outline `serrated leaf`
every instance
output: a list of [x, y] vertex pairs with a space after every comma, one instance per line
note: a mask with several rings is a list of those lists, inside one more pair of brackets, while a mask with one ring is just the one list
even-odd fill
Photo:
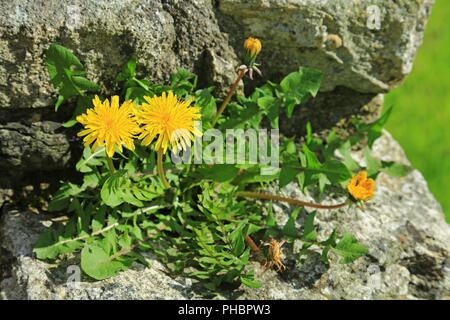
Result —
[[215, 99], [211, 93], [211, 92], [213, 88], [207, 88], [209, 89], [204, 89], [196, 91], [196, 97], [195, 102], [196, 106], [200, 107], [201, 108], [202, 120], [207, 121], [209, 121], [213, 119], [216, 114], [217, 110], [216, 102]]
[[345, 264], [350, 263], [364, 255], [368, 253], [368, 248], [364, 245], [358, 242], [358, 241], [353, 235], [346, 233], [333, 249], [333, 251], [341, 257], [339, 263]]
[[135, 74], [136, 66], [136, 59], [132, 58], [128, 60], [127, 64], [123, 66], [121, 71], [116, 78], [117, 81], [126, 81], [126, 80], [134, 78]]
[[117, 171], [107, 179], [103, 185], [100, 193], [102, 201], [107, 205], [111, 207], [115, 207], [123, 203], [124, 199], [121, 196], [121, 190], [120, 190], [122, 179], [121, 180], [122, 171]]
[[317, 233], [316, 229], [314, 225], [314, 221], [316, 213], [315, 211], [314, 211], [307, 216], [304, 224], [304, 228], [302, 238], [302, 240], [309, 242], [311, 242], [316, 241], [317, 237]]
[[255, 289], [259, 288], [263, 285], [258, 281], [256, 280], [251, 276], [247, 276], [247, 275], [245, 276], [240, 276], [240, 279], [242, 283], [243, 284], [247, 287]]
[[301, 170], [298, 168], [291, 166], [287, 165], [283, 165], [279, 174], [279, 180], [280, 188], [282, 188], [289, 184], [291, 182], [296, 178], [297, 174], [299, 174]]
[[234, 255], [238, 256], [243, 252], [245, 248], [245, 244], [243, 230], [245, 226], [242, 222], [236, 229], [232, 231], [230, 235], [230, 239], [232, 244], [233, 253]]
[[215, 164], [211, 166], [205, 166], [201, 167], [198, 171], [201, 176], [205, 179], [212, 180], [218, 182], [225, 182], [233, 180], [236, 176], [240, 170], [234, 165], [228, 164]]
[[294, 238], [297, 237], [297, 231], [295, 223], [300, 212], [300, 208], [295, 208], [290, 215], [288, 220], [284, 226], [283, 229], [283, 233], [286, 234], [286, 235]]
[[293, 112], [295, 106], [307, 101], [311, 97], [315, 97], [319, 90], [322, 76], [321, 72], [317, 70], [309, 68], [300, 67], [299, 70], [288, 75], [280, 82], [278, 96], [283, 99], [287, 112], [288, 119], [292, 116]]

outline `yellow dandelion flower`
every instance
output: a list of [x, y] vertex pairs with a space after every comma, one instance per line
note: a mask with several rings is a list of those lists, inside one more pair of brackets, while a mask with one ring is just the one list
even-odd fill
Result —
[[131, 150], [135, 148], [133, 140], [135, 135], [139, 133], [139, 128], [133, 113], [134, 105], [131, 100], [125, 101], [120, 107], [118, 95], [111, 97], [111, 105], [107, 98], [102, 103], [97, 95], [92, 101], [95, 108], [90, 108], [83, 114], [79, 116], [75, 119], [83, 125], [85, 129], [77, 134], [80, 136], [85, 136], [83, 140], [85, 146], [87, 147], [92, 144], [92, 151], [98, 147], [105, 146], [107, 156], [111, 158], [115, 151], [115, 145], [122, 152], [122, 145]]
[[360, 171], [358, 174], [353, 176], [347, 187], [348, 191], [352, 196], [356, 200], [360, 200], [365, 201], [369, 200], [374, 196], [375, 188], [375, 182], [372, 178], [367, 179], [367, 171]]
[[194, 138], [194, 135], [201, 136], [201, 132], [195, 127], [194, 122], [201, 118], [200, 108], [191, 106], [192, 100], [183, 101], [178, 99], [170, 90], [167, 95], [164, 91], [161, 96], [151, 98], [143, 96], [147, 103], [143, 103], [137, 113], [137, 118], [140, 125], [142, 125], [139, 139], [142, 139], [142, 144], [146, 146], [152, 143], [156, 137], [155, 150], [165, 153], [170, 145], [174, 151], [184, 149], [184, 151]]
[[256, 38], [250, 37], [246, 39], [244, 43], [244, 47], [247, 51], [247, 52], [251, 57], [255, 57], [258, 55], [262, 48], [262, 45], [260, 40]]

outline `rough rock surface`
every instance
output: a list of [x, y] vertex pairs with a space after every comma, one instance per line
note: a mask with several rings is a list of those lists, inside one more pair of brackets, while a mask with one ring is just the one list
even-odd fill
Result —
[[199, 71], [201, 67], [202, 57], [206, 49], [212, 50], [218, 55], [223, 57], [223, 63], [236, 64], [235, 56], [228, 44], [227, 38], [220, 32], [209, 1], [165, 1], [157, 0], [135, 1], [108, 1], [78, 0], [69, 3], [57, 0], [43, 1], [31, 1], [15, 0], [0, 2], [0, 8], [3, 13], [0, 17], [0, 108], [30, 108], [47, 107], [54, 103], [53, 89], [50, 84], [44, 61], [44, 54], [49, 45], [56, 42], [68, 47], [82, 60], [88, 72], [88, 77], [111, 90], [110, 86], [120, 69], [131, 56], [137, 57], [142, 73], [155, 80], [167, 80], [170, 73], [180, 66]]
[[0, 176], [0, 206], [11, 197], [12, 190], [22, 187], [18, 171], [22, 174], [39, 171], [60, 169], [65, 167], [77, 150], [69, 148], [74, 132], [58, 126], [70, 117], [72, 106], [64, 106], [56, 116], [53, 110], [55, 92], [49, 81], [45, 65], [45, 52], [50, 44], [59, 43], [73, 50], [85, 66], [89, 79], [98, 83], [106, 95], [118, 91], [113, 82], [123, 64], [133, 56], [138, 58], [138, 73], [153, 80], [167, 81], [169, 74], [181, 66], [200, 74], [200, 85], [225, 86], [233, 80], [235, 67], [238, 63], [234, 51], [228, 44], [227, 36], [220, 31], [211, 2], [202, 0], [184, 1], [168, 0], [118, 1], [77, 0], [70, 2], [54, 0], [14, 0], [0, 2], [0, 84], [0, 172], [14, 175]]
[[[220, 90], [233, 80], [234, 70], [239, 63], [237, 55], [242, 54], [242, 39], [250, 34], [262, 38], [264, 46], [260, 60], [264, 63], [262, 68], [267, 79], [276, 80], [303, 65], [319, 68], [325, 75], [322, 90], [329, 91], [314, 107], [312, 113], [319, 125], [314, 128], [320, 130], [337, 124], [340, 120], [348, 118], [348, 109], [353, 114], [372, 115], [363, 109], [378, 93], [387, 91], [409, 73], [416, 50], [421, 42], [424, 28], [433, 0], [401, 1], [378, 0], [374, 1], [253, 0], [249, 1], [229, 0], [192, 0], [188, 1], [166, 0], [113, 1], [77, 0], [69, 3], [56, 0], [13, 0], [0, 2], [0, 118], [0, 130], [9, 130], [3, 126], [15, 121], [15, 113], [22, 109], [41, 119], [33, 121], [50, 121], [50, 112], [56, 97], [45, 68], [45, 51], [51, 43], [59, 43], [73, 50], [85, 65], [90, 79], [99, 83], [106, 94], [116, 92], [113, 81], [121, 66], [132, 56], [137, 56], [141, 74], [153, 80], [163, 81], [178, 67], [185, 67], [199, 74], [199, 84], [216, 85]], [[44, 145], [33, 157], [37, 163], [29, 169], [46, 169], [48, 158], [63, 157], [54, 150]], [[10, 142], [5, 142], [0, 148], [0, 162], [16, 162], [19, 155], [8, 149]], [[332, 120], [315, 111], [331, 105]], [[32, 139], [40, 135], [40, 127], [28, 125]], [[67, 120], [67, 114], [61, 114], [57, 121]], [[67, 145], [68, 139], [61, 144]]]
[[246, 1], [236, 0], [220, 0], [219, 11], [230, 18], [222, 20], [223, 29], [233, 35], [232, 40], [236, 41], [235, 45], [237, 49], [246, 35], [251, 34], [262, 39], [265, 48], [261, 58], [265, 62], [268, 78], [275, 78], [297, 69], [299, 64], [317, 68], [323, 71], [325, 76], [321, 90], [331, 91], [340, 86], [364, 93], [375, 93], [386, 92], [401, 81], [411, 70], [417, 48], [421, 44], [425, 25], [434, 0], [422, 0], [414, 1], [406, 0], [392, 1], [386, 0], [252, 0]]
[[[315, 255], [309, 256], [304, 263], [298, 263], [293, 259], [291, 250], [287, 247], [284, 262], [289, 269], [281, 274], [270, 271], [263, 273], [261, 267], [255, 264], [257, 277], [262, 280], [263, 286], [259, 289], [240, 288], [233, 292], [223, 292], [222, 298], [257, 299], [450, 299], [450, 226], [444, 222], [442, 210], [427, 188], [426, 182], [418, 171], [414, 171], [404, 178], [394, 178], [381, 174], [377, 181], [377, 192], [375, 198], [367, 204], [364, 210], [355, 208], [333, 211], [319, 210], [317, 217], [319, 236], [326, 237], [335, 226], [340, 232], [349, 231], [369, 247], [369, 254], [348, 265], [340, 265], [333, 256], [331, 266], [328, 270]], [[1, 266], [12, 265], [9, 269], [1, 270], [0, 297], [4, 299], [184, 299], [202, 298], [201, 294], [190, 279], [180, 278], [174, 279], [166, 275], [161, 264], [149, 257], [153, 262], [150, 269], [137, 265], [131, 269], [105, 281], [91, 282], [84, 278], [80, 283], [66, 282], [79, 262], [75, 258], [60, 265], [50, 265], [33, 258], [31, 251], [38, 234], [48, 223], [42, 216], [29, 213], [6, 210], [1, 217], [0, 226]], [[376, 154], [379, 158], [407, 163], [408, 161], [399, 145], [387, 133], [375, 143]], [[275, 205], [276, 219], [286, 221], [291, 208], [284, 205]], [[292, 184], [282, 191], [288, 195], [306, 199]], [[338, 199], [325, 199], [324, 202], [340, 201]], [[301, 223], [304, 215], [300, 215], [297, 223]]]

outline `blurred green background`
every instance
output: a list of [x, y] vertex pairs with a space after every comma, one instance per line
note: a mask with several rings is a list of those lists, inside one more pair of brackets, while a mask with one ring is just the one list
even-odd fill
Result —
[[401, 86], [386, 96], [385, 106], [394, 106], [393, 114], [387, 124], [387, 128], [403, 147], [413, 165], [423, 173], [431, 190], [443, 207], [447, 222], [450, 222], [450, 92], [450, 0], [437, 0], [426, 29], [424, 42], [418, 53], [412, 72]]

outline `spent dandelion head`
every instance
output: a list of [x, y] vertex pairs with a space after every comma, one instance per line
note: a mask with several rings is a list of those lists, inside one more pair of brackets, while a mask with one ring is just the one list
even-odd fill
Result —
[[170, 146], [175, 151], [183, 149], [184, 150], [189, 146], [194, 138], [194, 135], [201, 136], [201, 131], [195, 125], [195, 121], [201, 119], [200, 108], [191, 105], [192, 100], [181, 100], [171, 91], [152, 98], [145, 96], [146, 102], [143, 103], [137, 113], [137, 117], [138, 121], [141, 126], [141, 131], [139, 138], [145, 146], [150, 145], [156, 138], [155, 150], [165, 153]]
[[374, 195], [375, 191], [375, 182], [372, 178], [367, 178], [367, 171], [360, 171], [358, 174], [353, 176], [347, 187], [348, 191], [355, 200], [362, 201], [367, 201], [371, 199]]
[[134, 105], [131, 100], [125, 101], [121, 106], [119, 103], [119, 97], [115, 96], [111, 97], [111, 104], [107, 98], [102, 102], [97, 95], [93, 100], [93, 108], [87, 109], [86, 113], [78, 116], [76, 120], [84, 126], [84, 130], [79, 132], [77, 136], [84, 136], [83, 142], [86, 147], [92, 144], [93, 151], [98, 147], [104, 146], [107, 154], [111, 158], [115, 151], [116, 145], [121, 153], [123, 149], [122, 146], [125, 145], [125, 147], [131, 150], [135, 148], [133, 140], [135, 135], [139, 133], [139, 128], [134, 116]]

